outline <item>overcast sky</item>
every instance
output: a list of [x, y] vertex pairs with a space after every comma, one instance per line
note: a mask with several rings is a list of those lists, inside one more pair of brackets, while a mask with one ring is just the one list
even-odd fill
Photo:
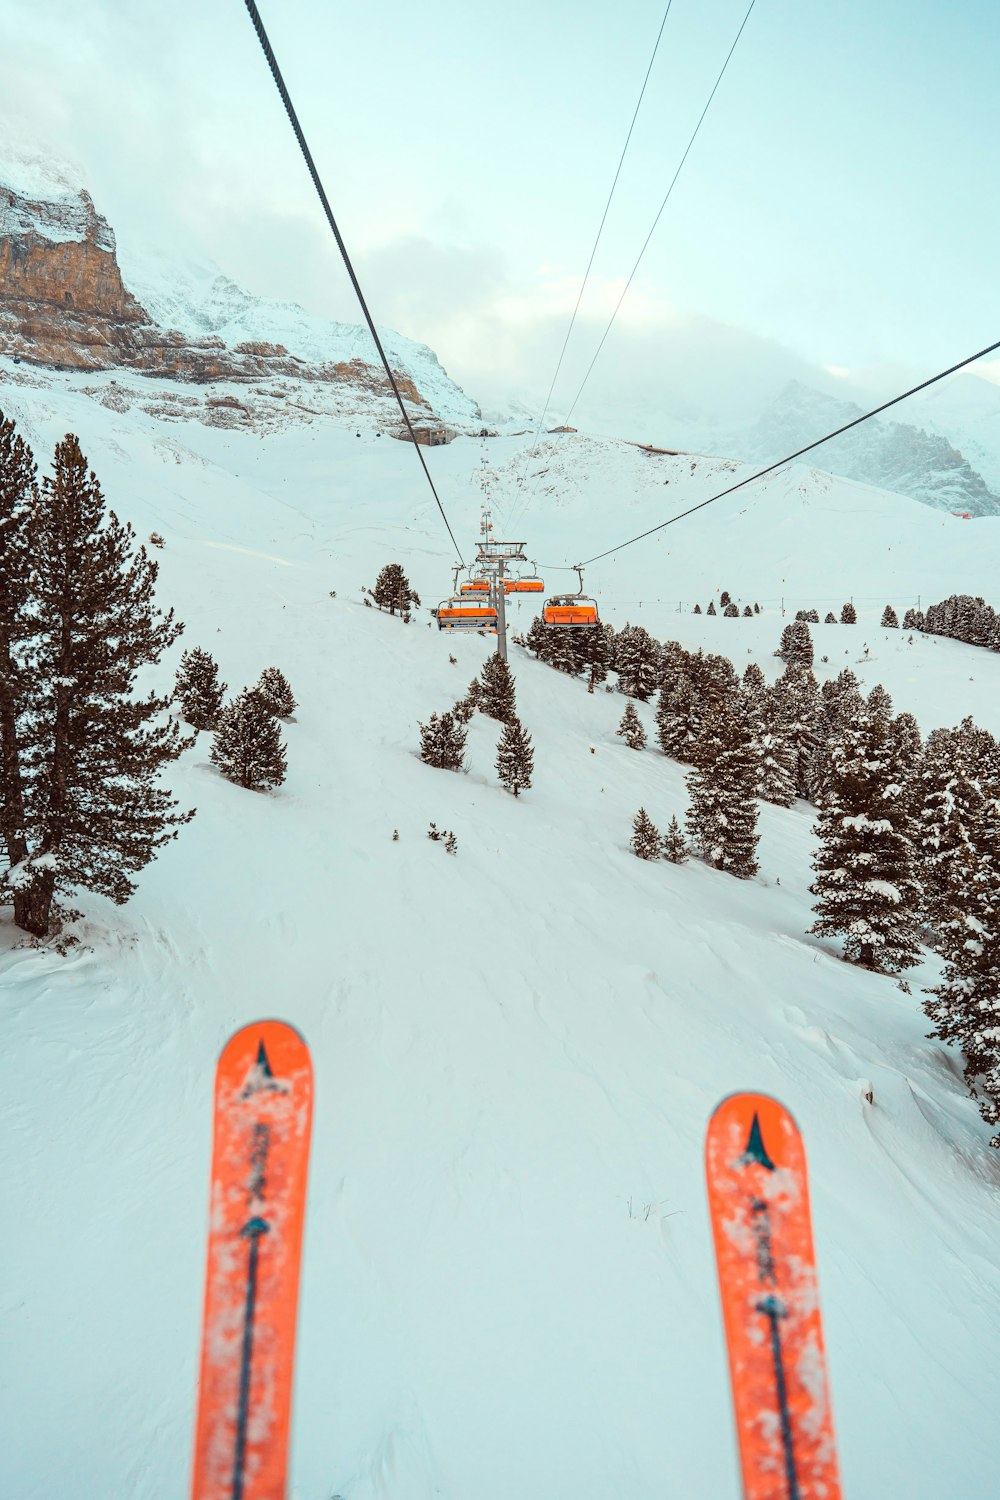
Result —
[[[748, 390], [820, 366], [880, 385], [929, 373], [1000, 336], [998, 128], [995, 98], [1000, 12], [996, 0], [759, 0], [589, 386], [582, 415], [633, 395], [735, 407]], [[376, 319], [431, 345], [452, 374], [478, 399], [546, 393], [666, 0], [507, 0], [503, 6], [444, 0], [355, 6], [328, 0], [260, 0], [261, 10]], [[360, 316], [241, 0], [0, 0], [0, 121], [83, 162], [97, 205], [125, 240], [210, 258], [252, 290], [353, 322]], [[553, 409], [568, 406], [746, 10], [748, 0], [674, 0]]]

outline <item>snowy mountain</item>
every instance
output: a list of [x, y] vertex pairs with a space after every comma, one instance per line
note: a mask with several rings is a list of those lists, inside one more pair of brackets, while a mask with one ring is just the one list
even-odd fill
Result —
[[[135, 403], [162, 417], [195, 411], [211, 425], [248, 425], [264, 431], [326, 411], [344, 420], [375, 420], [392, 436], [402, 425], [368, 329], [315, 318], [296, 305], [252, 296], [211, 265], [192, 260], [181, 265], [137, 252], [127, 257], [123, 278], [115, 235], [83, 187], [72, 186], [73, 169], [14, 153], [0, 159], [0, 352], [33, 367], [121, 373], [113, 399], [123, 408]], [[384, 329], [386, 353], [413, 418], [446, 436], [449, 425], [476, 424], [480, 410], [450, 378], [427, 347]], [[196, 389], [177, 393], [177, 382]]]
[[[816, 453], [816, 461], [831, 472], [899, 493], [941, 510], [967, 512], [973, 516], [1000, 515], [1000, 496], [943, 433], [954, 431], [946, 416], [933, 432], [905, 422], [875, 418], [825, 445]], [[732, 450], [748, 459], [767, 464], [863, 414], [864, 408], [792, 381], [744, 438], [738, 439]], [[991, 413], [998, 411], [998, 403], [982, 403]], [[985, 457], [989, 449], [984, 444], [976, 450]], [[979, 386], [987, 383], [974, 377], [967, 377]], [[942, 402], [952, 386], [943, 386]]]
[[[273, 795], [250, 794], [218, 777], [203, 734], [172, 770], [172, 786], [197, 818], [147, 871], [127, 908], [86, 901], [85, 949], [68, 958], [19, 946], [9, 924], [0, 925], [0, 972], [6, 1020], [0, 1082], [8, 1141], [1, 1491], [24, 1500], [67, 1494], [162, 1500], [187, 1493], [207, 1217], [212, 1069], [223, 1042], [243, 1022], [275, 1014], [299, 1027], [314, 1053], [316, 1108], [299, 1333], [291, 1492], [298, 1500], [529, 1499], [736, 1500], [739, 1488], [701, 1159], [704, 1125], [719, 1097], [741, 1087], [769, 1090], [792, 1107], [805, 1134], [844, 1492], [855, 1500], [987, 1500], [996, 1490], [1000, 1252], [995, 1234], [997, 1166], [953, 1055], [927, 1038], [919, 990], [938, 973], [932, 957], [909, 975], [912, 991], [842, 963], [835, 944], [809, 938], [813, 810], [762, 806], [761, 875], [743, 883], [700, 865], [645, 864], [627, 850], [631, 818], [642, 804], [661, 828], [687, 805], [683, 767], [650, 749], [636, 754], [614, 734], [624, 703], [514, 652], [519, 712], [536, 745], [535, 785], [515, 801], [496, 784], [496, 724], [474, 719], [465, 775], [421, 765], [416, 722], [458, 698], [493, 643], [440, 637], [426, 612], [449, 585], [447, 539], [410, 448], [326, 415], [268, 430], [208, 425], [195, 408], [165, 419], [117, 396], [113, 372], [49, 372], [1, 359], [0, 398], [45, 462], [56, 439], [75, 430], [117, 513], [164, 537], [159, 594], [186, 622], [186, 635], [149, 686], [168, 686], [182, 646], [211, 649], [232, 692], [278, 664], [300, 703], [287, 737], [289, 780]], [[813, 627], [821, 676], [849, 663], [867, 687], [880, 680], [926, 730], [968, 714], [1000, 733], [1000, 655], [878, 626], [881, 609], [962, 590], [995, 597], [1000, 520], [968, 524], [918, 503], [798, 465], [592, 567], [586, 575], [604, 614], [775, 672], [783, 610], [855, 596], [859, 625]], [[457, 440], [427, 456], [461, 544], [472, 546], [484, 483], [546, 573], [640, 532], [750, 472], [734, 461], [662, 454], [585, 434]], [[426, 605], [411, 626], [364, 607], [359, 590], [388, 559], [402, 563]], [[723, 587], [763, 607], [750, 621], [691, 614]], [[426, 837], [430, 820], [457, 835], [455, 857]], [[524, 600], [511, 606], [518, 629], [535, 613]], [[637, 705], [652, 743], [652, 706]]]

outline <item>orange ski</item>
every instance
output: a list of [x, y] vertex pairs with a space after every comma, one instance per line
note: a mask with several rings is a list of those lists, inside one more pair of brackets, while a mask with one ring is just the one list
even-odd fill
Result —
[[806, 1160], [799, 1130], [786, 1108], [768, 1096], [748, 1093], [729, 1096], [718, 1106], [709, 1123], [706, 1144], [706, 1172], [731, 1377], [745, 1500], [838, 1500], [841, 1494], [825, 1359], [809, 1207]]
[[265, 1020], [241, 1029], [227, 1043], [217, 1065], [209, 1233], [192, 1500], [285, 1500], [300, 1256], [305, 1203], [313, 1089], [311, 1061], [305, 1042], [288, 1024]]

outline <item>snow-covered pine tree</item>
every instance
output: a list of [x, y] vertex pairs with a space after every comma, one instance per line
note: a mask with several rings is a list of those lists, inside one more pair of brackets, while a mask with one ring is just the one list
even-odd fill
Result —
[[987, 803], [995, 783], [988, 757], [983, 757], [977, 741], [977, 728], [969, 717], [956, 729], [933, 729], [918, 763], [911, 790], [911, 807], [915, 820], [915, 842], [920, 858], [925, 918], [939, 934], [960, 929], [966, 888], [975, 883], [981, 832], [988, 824]]
[[817, 874], [813, 886], [816, 920], [810, 931], [822, 936], [844, 936], [846, 959], [867, 968], [896, 973], [918, 962], [918, 913], [920, 894], [915, 876], [905, 797], [897, 780], [887, 723], [881, 714], [864, 703], [832, 749], [827, 794], [815, 828], [821, 843], [813, 864]]
[[702, 614], [702, 609], [700, 603], [696, 602], [693, 609], [693, 614]]
[[728, 607], [731, 601], [731, 596], [728, 590], [721, 590], [719, 603], [723, 608]]
[[[11, 422], [0, 410], [0, 830], [9, 866], [17, 869], [28, 856], [25, 798], [26, 767], [22, 758], [29, 735], [27, 716], [31, 705], [32, 673], [28, 665], [38, 626], [33, 614], [30, 582], [33, 527], [37, 519], [38, 497], [34, 456]], [[24, 900], [15, 884], [12, 892], [0, 879], [0, 899], [14, 899], [16, 925], [24, 928]]]
[[420, 606], [420, 598], [412, 588], [400, 564], [396, 563], [388, 563], [380, 571], [371, 595], [379, 609], [388, 609], [391, 615], [399, 612], [402, 616], [408, 613], [412, 605]]
[[796, 751], [794, 745], [785, 737], [784, 724], [774, 704], [773, 696], [769, 692], [764, 718], [764, 724], [760, 739], [760, 763], [759, 796], [772, 804], [785, 807], [791, 806], [796, 796]]
[[758, 806], [756, 800], [760, 753], [752, 741], [745, 706], [737, 694], [711, 705], [698, 743], [696, 765], [686, 778], [691, 802], [687, 824], [693, 842], [709, 865], [744, 879], [752, 877], [758, 870], [756, 859]]
[[633, 820], [633, 830], [630, 843], [633, 852], [640, 858], [648, 860], [656, 859], [660, 856], [662, 844], [661, 836], [641, 806]]
[[244, 788], [257, 791], [267, 790], [284, 783], [287, 767], [286, 754], [276, 719], [268, 703], [252, 686], [241, 691], [221, 712], [210, 751], [210, 758], [225, 778]]
[[759, 776], [762, 774], [763, 768], [765, 729], [768, 695], [768, 690], [765, 676], [757, 663], [751, 661], [745, 669], [740, 690], [751, 742], [758, 750], [760, 755]]
[[484, 713], [498, 721], [503, 723], [516, 716], [515, 681], [508, 665], [498, 653], [492, 653], [484, 662], [480, 673], [478, 707]]
[[735, 603], [731, 602], [725, 606], [723, 613], [723, 618], [739, 618], [740, 614], [738, 606]]
[[753, 612], [750, 606], [746, 605], [743, 610], [742, 615], [743, 618], [753, 618]]
[[263, 670], [254, 689], [266, 704], [275, 717], [285, 719], [290, 718], [297, 706], [290, 685], [282, 672], [277, 667], [268, 667]]
[[617, 635], [615, 647], [615, 669], [619, 678], [619, 691], [631, 698], [647, 701], [656, 691], [660, 673], [661, 649], [657, 641], [641, 626], [626, 625]]
[[881, 626], [884, 628], [899, 628], [899, 620], [895, 611], [891, 605], [887, 604], [883, 613], [881, 620]]
[[671, 819], [666, 831], [661, 840], [661, 852], [663, 857], [672, 863], [679, 864], [685, 862], [689, 855], [689, 846], [675, 814]]
[[776, 655], [787, 663], [807, 669], [813, 668], [814, 650], [808, 623], [805, 619], [797, 618], [784, 628], [779, 647]]
[[464, 755], [468, 730], [457, 721], [449, 710], [439, 715], [432, 713], [427, 724], [419, 724], [421, 739], [420, 759], [426, 764], [438, 768], [460, 771], [464, 763]]
[[843, 725], [852, 721], [863, 704], [857, 678], [849, 668], [843, 668], [836, 679], [827, 679], [820, 690], [819, 711], [816, 726], [816, 745], [811, 759], [808, 796], [818, 807], [823, 805], [828, 781], [832, 748], [839, 739]]
[[617, 736], [623, 737], [628, 747], [634, 750], [641, 750], [646, 747], [647, 739], [646, 734], [633, 701], [629, 699], [622, 717], [619, 727], [616, 732]]
[[516, 798], [522, 789], [531, 788], [534, 752], [531, 739], [516, 716], [512, 715], [505, 723], [498, 745], [496, 763], [496, 768], [499, 780]]
[[694, 715], [695, 709], [694, 690], [691, 682], [687, 676], [679, 676], [671, 686], [666, 685], [661, 689], [656, 712], [657, 739], [664, 754], [680, 761], [690, 761], [694, 739]]
[[809, 798], [813, 779], [813, 766], [819, 742], [820, 700], [816, 679], [811, 671], [790, 663], [772, 690], [774, 698], [777, 717], [773, 725], [795, 752], [795, 779], [796, 795]]
[[842, 607], [840, 615], [840, 623], [845, 624], [857, 624], [857, 614], [856, 609], [852, 602], [847, 602]]
[[824, 621], [825, 624], [833, 624], [837, 623], [836, 618], [832, 611], [826, 614]]
[[136, 543], [135, 532], [105, 509], [103, 493], [72, 434], [56, 446], [52, 476], [45, 476], [27, 529], [32, 561], [30, 609], [36, 633], [24, 653], [23, 671], [30, 675], [30, 731], [21, 743], [16, 778], [23, 807], [24, 850], [13, 886], [16, 924], [36, 936], [46, 936], [54, 922], [72, 914], [57, 911], [56, 896], [75, 888], [88, 889], [123, 905], [136, 888], [133, 878], [194, 812], [177, 813], [175, 799], [156, 785], [159, 771], [192, 743], [166, 715], [170, 697], [132, 695], [138, 670], [156, 663], [182, 631], [172, 612], [163, 614], [152, 601], [158, 567]]
[[173, 697], [179, 705], [183, 718], [197, 731], [215, 729], [223, 704], [228, 684], [219, 681], [218, 666], [210, 653], [196, 646], [183, 653], [176, 676]]
[[711, 600], [708, 605], [706, 612], [709, 615], [715, 616], [717, 612], [714, 600]]

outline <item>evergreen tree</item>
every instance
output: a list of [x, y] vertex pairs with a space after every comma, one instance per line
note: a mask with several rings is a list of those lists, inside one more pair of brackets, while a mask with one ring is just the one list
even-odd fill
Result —
[[746, 714], [738, 697], [712, 705], [698, 746], [696, 766], [687, 776], [691, 805], [687, 821], [692, 840], [710, 865], [744, 879], [752, 877], [759, 869], [755, 859], [758, 811], [756, 799], [760, 753], [751, 740]]
[[797, 618], [784, 628], [776, 656], [788, 663], [807, 669], [812, 669], [814, 657], [813, 645], [807, 621], [801, 618]]
[[810, 764], [808, 796], [818, 807], [823, 805], [829, 780], [832, 749], [839, 739], [844, 726], [853, 721], [864, 704], [857, 679], [849, 668], [844, 668], [836, 678], [825, 681], [820, 691], [819, 712], [816, 727], [816, 743]]
[[630, 843], [633, 852], [640, 858], [648, 860], [656, 859], [660, 856], [662, 840], [660, 835], [643, 808], [640, 807], [633, 821], [633, 831]]
[[720, 595], [719, 604], [724, 608], [728, 607], [731, 601], [731, 596], [728, 590], [723, 590]]
[[619, 678], [619, 690], [631, 698], [647, 701], [656, 690], [660, 673], [661, 649], [658, 643], [643, 627], [626, 625], [617, 635], [615, 647], [615, 669]]
[[845, 624], [857, 624], [857, 616], [856, 609], [852, 602], [847, 602], [842, 607], [840, 617], [840, 623]]
[[290, 685], [282, 672], [277, 667], [268, 667], [263, 670], [254, 690], [268, 706], [273, 715], [277, 718], [287, 719], [293, 714], [297, 706]]
[[743, 612], [743, 618], [753, 618], [753, 612], [749, 605], [745, 605]]
[[506, 661], [495, 652], [485, 659], [480, 673], [478, 706], [482, 712], [500, 722], [506, 722], [516, 716], [515, 691], [514, 678]]
[[810, 931], [824, 936], [844, 935], [846, 959], [868, 968], [895, 973], [918, 962], [917, 911], [919, 902], [905, 799], [897, 781], [886, 720], [865, 704], [833, 748], [827, 797], [816, 826], [821, 846], [813, 863], [818, 875], [814, 883], [816, 921]]
[[709, 602], [706, 613], [709, 615], [715, 616], [717, 612], [715, 605], [714, 600]]
[[499, 780], [517, 798], [520, 790], [531, 788], [533, 765], [533, 749], [531, 739], [516, 716], [511, 716], [505, 723], [498, 746], [496, 768]]
[[785, 672], [775, 685], [773, 691], [776, 716], [771, 725], [793, 749], [795, 758], [795, 786], [797, 796], [808, 798], [812, 787], [814, 764], [820, 742], [820, 699], [816, 680], [811, 671], [789, 664]]
[[[33, 615], [30, 587], [32, 532], [37, 521], [38, 501], [35, 463], [30, 449], [0, 410], [0, 830], [10, 867], [18, 867], [28, 854], [23, 753], [30, 736], [27, 717], [31, 706], [32, 677], [29, 662], [38, 627]], [[15, 887], [13, 895], [16, 925], [24, 927], [24, 906]], [[0, 895], [8, 895], [0, 883]]]
[[741, 687], [741, 695], [751, 741], [758, 753], [758, 791], [763, 770], [763, 759], [766, 752], [764, 743], [768, 696], [768, 690], [765, 677], [760, 667], [754, 662], [750, 662], [744, 671]]
[[197, 731], [215, 729], [228, 685], [219, 681], [217, 664], [209, 652], [194, 647], [183, 654], [176, 674], [173, 698], [179, 705], [184, 719]]
[[913, 780], [911, 805], [915, 818], [915, 843], [919, 854], [924, 893], [924, 915], [939, 934], [960, 932], [966, 892], [976, 882], [984, 833], [989, 824], [989, 802], [996, 780], [987, 757], [983, 758], [972, 719], [966, 718], [957, 730], [935, 729], [928, 738]]
[[624, 739], [629, 748], [636, 750], [641, 750], [646, 747], [647, 739], [646, 734], [636, 709], [634, 702], [630, 699], [627, 704], [616, 734]]
[[738, 606], [731, 602], [724, 607], [723, 618], [739, 618], [740, 614]]
[[457, 722], [451, 711], [440, 714], [432, 714], [427, 724], [419, 724], [421, 739], [420, 759], [426, 764], [438, 768], [460, 771], [464, 763], [464, 755], [468, 730]]
[[681, 761], [690, 761], [694, 739], [694, 689], [688, 677], [683, 675], [671, 686], [664, 686], [661, 691], [656, 712], [656, 724], [658, 741], [664, 754]]
[[160, 770], [193, 742], [182, 737], [175, 720], [162, 721], [171, 700], [154, 695], [132, 697], [138, 670], [156, 663], [183, 628], [152, 603], [157, 567], [137, 544], [134, 531], [105, 510], [103, 493], [72, 434], [56, 446], [52, 477], [45, 476], [29, 521], [31, 639], [25, 642], [15, 684], [30, 682], [22, 707], [17, 763], [7, 768], [15, 799], [14, 819], [21, 822], [19, 871], [12, 890], [17, 925], [39, 937], [72, 913], [59, 910], [57, 896], [74, 888], [89, 889], [123, 905], [136, 888], [132, 879], [194, 813], [177, 813], [175, 801], [155, 784]]
[[673, 863], [678, 864], [685, 862], [689, 854], [689, 847], [675, 814], [671, 819], [666, 832], [663, 836], [661, 842], [661, 852], [664, 858]]
[[277, 722], [268, 702], [253, 688], [246, 688], [221, 711], [210, 752], [210, 758], [225, 778], [247, 789], [261, 792], [284, 783], [287, 766], [285, 750]]
[[825, 617], [824, 622], [826, 624], [833, 624], [837, 623], [836, 618], [833, 612], [828, 612]]
[[899, 622], [898, 616], [892, 606], [887, 604], [883, 613], [881, 620], [882, 627], [887, 628], [899, 628]]
[[402, 616], [408, 614], [412, 605], [420, 606], [420, 598], [412, 588], [401, 566], [397, 563], [390, 563], [381, 568], [374, 588], [371, 592], [376, 605], [381, 609], [388, 609], [391, 615], [398, 611]]
[[702, 611], [700, 603], [696, 602], [694, 606], [693, 613], [701, 615]]

